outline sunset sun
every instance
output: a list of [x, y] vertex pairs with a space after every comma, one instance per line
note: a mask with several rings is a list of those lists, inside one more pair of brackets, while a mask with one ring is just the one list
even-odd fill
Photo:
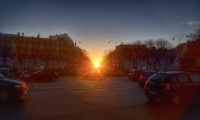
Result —
[[94, 64], [95, 68], [98, 68], [99, 66], [99, 62], [95, 62]]

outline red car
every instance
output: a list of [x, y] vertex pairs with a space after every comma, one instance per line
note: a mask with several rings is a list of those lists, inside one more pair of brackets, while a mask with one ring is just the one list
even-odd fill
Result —
[[55, 71], [51, 70], [39, 70], [41, 71], [37, 71], [31, 74], [27, 74], [24, 78], [23, 80], [26, 81], [56, 81], [58, 79], [58, 75]]
[[138, 69], [134, 69], [128, 74], [129, 80], [139, 81], [140, 76], [144, 70]]

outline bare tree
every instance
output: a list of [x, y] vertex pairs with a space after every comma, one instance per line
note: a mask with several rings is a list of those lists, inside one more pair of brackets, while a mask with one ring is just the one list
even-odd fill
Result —
[[111, 53], [113, 52], [113, 49], [108, 49], [104, 51], [103, 56], [106, 57]]
[[84, 57], [89, 58], [89, 54], [87, 50], [83, 49], [81, 49], [82, 53]]
[[146, 48], [151, 48], [155, 46], [155, 40], [154, 39], [150, 39], [145, 41], [144, 40], [144, 44], [148, 47]]
[[137, 40], [133, 43], [136, 45], [142, 45], [142, 41], [141, 40]]
[[188, 37], [189, 37], [190, 40], [195, 40], [199, 38], [200, 36], [200, 27], [196, 29], [195, 32], [196, 33], [189, 33]]
[[163, 38], [160, 38], [156, 40], [155, 43], [157, 48], [160, 49], [169, 49], [173, 48], [172, 44], [167, 41], [167, 40]]
[[168, 41], [168, 45], [167, 49], [171, 49], [174, 48], [174, 45], [169, 42]]

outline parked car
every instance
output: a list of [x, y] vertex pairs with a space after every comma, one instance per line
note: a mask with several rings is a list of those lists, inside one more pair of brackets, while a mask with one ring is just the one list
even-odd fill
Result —
[[140, 87], [144, 87], [146, 82], [150, 76], [151, 77], [154, 73], [155, 75], [156, 71], [150, 70], [145, 70], [145, 72], [144, 70], [140, 76], [139, 81], [139, 85]]
[[13, 79], [9, 79], [5, 77], [1, 74], [0, 75], [0, 102], [4, 102], [2, 103], [8, 102], [15, 98], [18, 98], [27, 93], [28, 89], [28, 88], [25, 82], [19, 81]]
[[187, 72], [190, 72], [200, 75], [200, 69], [189, 69], [191, 70], [187, 70]]
[[84, 72], [83, 79], [97, 79], [104, 80], [105, 78], [105, 73], [104, 75], [103, 71], [97, 70], [91, 70], [89, 71], [85, 73]]
[[31, 70], [29, 71], [24, 73], [19, 76], [20, 79], [23, 80], [24, 80], [24, 77], [29, 75], [30, 74], [34, 73], [35, 72], [40, 70]]
[[20, 70], [15, 73], [14, 74], [15, 77], [20, 77], [21, 74], [28, 73], [28, 71], [26, 70]]
[[56, 81], [58, 79], [58, 75], [55, 71], [51, 70], [40, 70], [33, 73], [29, 74], [28, 74], [25, 76], [24, 76], [23, 80], [28, 82], [29, 80], [29, 82], [32, 81]]
[[196, 74], [188, 72], [178, 71], [166, 71], [168, 72], [156, 73], [149, 78], [146, 83], [144, 89], [146, 97], [150, 100], [161, 100], [167, 103], [169, 103], [173, 105], [178, 105], [182, 103], [189, 103], [195, 99], [199, 91], [200, 87], [200, 76]]
[[138, 69], [132, 69], [134, 70], [130, 71], [129, 75], [128, 73], [129, 80], [134, 80], [139, 81], [140, 76], [144, 70]]
[[10, 78], [14, 78], [15, 77], [11, 70], [8, 68], [0, 68], [0, 73], [5, 77]]

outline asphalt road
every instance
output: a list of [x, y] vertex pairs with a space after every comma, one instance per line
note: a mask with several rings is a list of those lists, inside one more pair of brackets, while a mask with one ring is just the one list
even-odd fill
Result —
[[179, 120], [177, 119], [186, 120], [190, 119], [192, 120], [196, 120], [200, 119], [200, 103], [197, 99], [193, 104], [189, 106], [185, 105], [177, 107], [168, 106], [159, 101], [151, 102], [145, 97], [143, 89], [139, 87], [137, 81], [132, 81], [128, 80], [128, 77], [113, 77], [107, 78], [103, 81], [97, 79], [87, 80], [83, 80], [79, 78], [71, 77], [61, 77], [55, 82], [38, 82], [28, 83], [29, 90], [28, 93], [23, 96], [18, 100], [14, 102], [5, 104], [0, 104], [0, 120], [103, 120], [101, 119], [110, 120]]

